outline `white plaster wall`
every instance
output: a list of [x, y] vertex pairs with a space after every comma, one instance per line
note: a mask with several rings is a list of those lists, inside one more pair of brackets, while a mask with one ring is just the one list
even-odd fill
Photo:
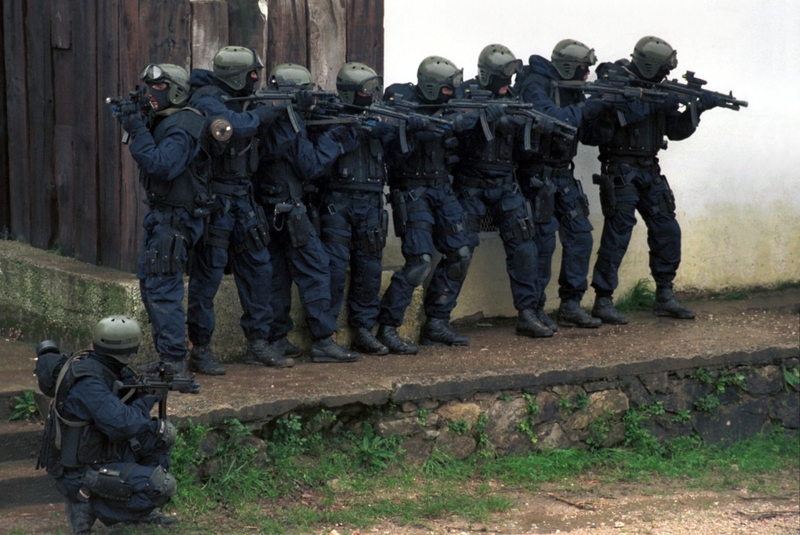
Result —
[[[683, 230], [683, 261], [676, 280], [677, 289], [718, 289], [800, 280], [800, 98], [800, 0], [619, 0], [566, 2], [554, 0], [385, 0], [385, 83], [415, 81], [417, 64], [428, 55], [442, 55], [464, 68], [465, 79], [476, 76], [477, 55], [489, 43], [503, 43], [526, 62], [531, 53], [549, 57], [555, 42], [571, 37], [595, 48], [600, 62], [628, 58], [637, 40], [644, 35], [659, 35], [679, 51], [676, 77], [691, 69], [708, 82], [707, 88], [722, 92], [733, 90], [735, 97], [749, 101], [749, 107], [737, 112], [720, 108], [704, 114], [698, 131], [687, 140], [672, 143], [660, 155], [661, 165], [675, 192], [678, 217]], [[453, 319], [481, 312], [487, 315], [513, 315], [501, 242], [489, 237], [476, 251], [475, 260]], [[620, 292], [649, 274], [645, 227], [639, 223], [620, 272]], [[596, 186], [591, 184], [591, 173], [599, 171], [595, 148], [582, 147], [575, 170], [590, 198], [597, 250], [602, 220]], [[397, 242], [387, 247], [385, 266], [402, 264]], [[557, 306], [557, 286], [552, 284], [547, 288], [548, 307]], [[554, 280], [560, 264], [560, 246], [554, 259]], [[591, 288], [583, 304], [592, 303]]]

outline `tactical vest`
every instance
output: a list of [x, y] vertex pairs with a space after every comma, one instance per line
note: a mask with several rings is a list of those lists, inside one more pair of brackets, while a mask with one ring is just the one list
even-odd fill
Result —
[[[258, 150], [258, 141], [255, 136], [245, 137], [234, 135], [230, 140], [224, 143], [216, 143], [212, 145], [217, 149], [213, 152], [212, 167], [214, 179], [231, 180], [241, 178], [248, 178], [257, 170], [259, 157]], [[200, 97], [209, 96], [221, 102], [232, 111], [239, 113], [244, 111], [241, 101], [224, 102], [222, 97], [229, 96], [223, 89], [213, 85], [206, 85], [196, 90], [192, 96], [193, 100]]]
[[302, 199], [304, 194], [303, 181], [290, 162], [283, 158], [274, 160], [262, 161], [257, 173], [258, 192], [260, 192], [261, 200], [266, 204], [275, 204], [291, 199], [296, 201]]
[[66, 468], [78, 468], [89, 465], [97, 465], [113, 460], [113, 447], [107, 436], [103, 433], [91, 422], [67, 420], [63, 415], [64, 403], [70, 390], [77, 380], [84, 377], [94, 377], [104, 382], [111, 392], [117, 377], [111, 370], [96, 360], [87, 358], [90, 352], [86, 351], [77, 355], [65, 364], [60, 373], [53, 402], [53, 407], [57, 420], [56, 436], [54, 437], [56, 449], [61, 449], [60, 464]]
[[624, 127], [617, 126], [610, 141], [600, 146], [600, 159], [606, 161], [609, 156], [612, 160], [615, 156], [648, 157], [655, 157], [659, 150], [666, 148], [665, 136], [667, 131], [666, 115], [662, 110], [648, 114], [645, 120], [628, 125]]
[[202, 201], [208, 198], [208, 189], [211, 176], [210, 156], [208, 152], [207, 127], [207, 121], [200, 112], [190, 108], [182, 108], [162, 119], [153, 130], [153, 138], [157, 145], [165, 138], [167, 131], [171, 128], [176, 127], [185, 131], [200, 145], [201, 149], [197, 156], [183, 172], [172, 180], [160, 180], [151, 178], [140, 170], [140, 180], [147, 193], [148, 200], [152, 206], [182, 207], [191, 213], [195, 209], [195, 204], [198, 199]]
[[[579, 139], [577, 135], [571, 141], [567, 141], [562, 137], [542, 134], [540, 138], [539, 150], [533, 160], [553, 166], [571, 162], [577, 154]], [[536, 73], [530, 73], [530, 66], [525, 66], [523, 74], [522, 82], [515, 84], [514, 89], [520, 96], [525, 88], [534, 83], [542, 86], [549, 97], [557, 107], [561, 108], [580, 103], [581, 90], [560, 88], [552, 84], [552, 79]]]
[[332, 173], [332, 177], [328, 184], [329, 189], [337, 191], [359, 191], [382, 192], [386, 177], [383, 146], [379, 140], [370, 138], [363, 134], [359, 134], [360, 138], [358, 147], [354, 150], [340, 156]]
[[418, 149], [412, 152], [410, 156], [395, 169], [391, 182], [397, 182], [399, 186], [404, 183], [410, 185], [432, 185], [449, 179], [447, 157], [447, 151], [444, 146], [443, 138], [439, 137], [423, 145]]

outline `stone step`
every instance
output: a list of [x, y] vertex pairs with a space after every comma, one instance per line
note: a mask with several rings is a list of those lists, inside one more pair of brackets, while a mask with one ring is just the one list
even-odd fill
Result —
[[55, 487], [54, 480], [43, 469], [35, 470], [35, 458], [15, 461], [8, 461], [0, 463], [0, 500], [0, 517], [5, 511], [22, 507], [39, 506], [47, 504], [63, 504], [63, 498]]
[[36, 459], [43, 434], [43, 423], [39, 422], [13, 421], [15, 422], [0, 421], [0, 463], [22, 461], [26, 461], [35, 466]]

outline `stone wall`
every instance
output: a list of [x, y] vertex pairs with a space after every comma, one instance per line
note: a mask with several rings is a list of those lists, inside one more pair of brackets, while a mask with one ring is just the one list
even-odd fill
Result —
[[[400, 405], [388, 404], [380, 408], [352, 405], [332, 409], [335, 430], [343, 428], [359, 432], [367, 421], [382, 438], [402, 437], [407, 462], [420, 465], [436, 448], [460, 460], [479, 450], [488, 455], [522, 455], [539, 450], [576, 448], [581, 450], [620, 446], [642, 440], [654, 443], [694, 434], [710, 444], [728, 444], [780, 427], [797, 432], [800, 428], [800, 358], [789, 357], [755, 365], [737, 365], [715, 368], [698, 368], [625, 376], [612, 379], [571, 384], [556, 384], [521, 390], [476, 393], [465, 399], [429, 399], [404, 402]], [[307, 407], [301, 416], [310, 423], [316, 421], [319, 409]], [[255, 430], [254, 435], [267, 436], [271, 422]], [[210, 435], [210, 441], [218, 440], [218, 433]]]

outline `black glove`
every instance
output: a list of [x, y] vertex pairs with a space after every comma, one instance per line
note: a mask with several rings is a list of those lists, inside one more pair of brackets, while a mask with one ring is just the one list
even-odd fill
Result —
[[681, 102], [680, 98], [677, 94], [670, 92], [666, 98], [661, 102], [655, 104], [656, 108], [666, 112], [676, 111]]
[[494, 103], [488, 103], [486, 110], [486, 117], [489, 122], [493, 122], [505, 114], [504, 108], [502, 105]]
[[299, 111], [308, 111], [314, 106], [315, 102], [315, 98], [311, 91], [305, 90], [299, 90], [295, 95], [294, 100], [296, 107]]
[[156, 429], [154, 433], [157, 440], [163, 443], [167, 447], [171, 447], [174, 443], [177, 435], [177, 431], [174, 425], [166, 420], [162, 419], [158, 419], [156, 422]]
[[426, 118], [418, 116], [413, 115], [408, 117], [407, 123], [409, 130], [414, 131], [419, 131], [427, 129], [431, 125], [430, 121]]
[[354, 128], [349, 126], [340, 125], [332, 128], [326, 134], [334, 141], [340, 145], [343, 154], [355, 150], [358, 146], [357, 134]]
[[143, 116], [138, 111], [124, 115], [120, 115], [118, 118], [125, 131], [132, 135], [139, 133], [142, 129], [146, 129]]
[[720, 105], [720, 101], [718, 97], [711, 93], [702, 93], [697, 104], [698, 112], [706, 111], [714, 108]]
[[264, 105], [256, 108], [253, 111], [258, 117], [260, 120], [260, 125], [268, 125], [274, 122], [277, 118], [281, 110], [281, 109], [272, 107], [271, 105]]
[[606, 110], [611, 108], [614, 105], [610, 102], [597, 98], [593, 98], [587, 100], [578, 106], [582, 109], [582, 115], [584, 119], [591, 120], [596, 118]]
[[478, 114], [460, 113], [448, 119], [452, 119], [454, 132], [459, 133], [473, 129], [477, 123], [478, 118]]

